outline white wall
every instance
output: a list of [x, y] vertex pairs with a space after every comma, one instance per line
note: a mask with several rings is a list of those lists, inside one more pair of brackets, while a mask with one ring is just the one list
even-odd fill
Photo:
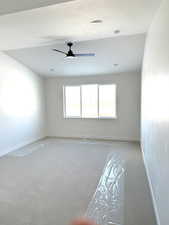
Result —
[[154, 202], [158, 223], [158, 224], [163, 225], [169, 224], [169, 212], [168, 214], [169, 206], [169, 1], [165, 0], [154, 20], [149, 32], [146, 44], [146, 49], [144, 61], [144, 65], [142, 83], [142, 148], [144, 153], [144, 157], [149, 179], [153, 195]]
[[1, 52], [0, 53], [0, 155], [2, 155], [17, 148], [37, 140], [38, 139], [44, 137], [45, 133], [45, 129], [44, 124], [45, 120], [44, 118], [45, 108], [44, 85], [43, 80], [28, 69], [13, 59]]
[[[122, 73], [122, 74], [102, 76], [91, 76], [68, 78], [50, 78], [46, 80], [46, 90], [48, 122], [48, 136], [67, 137], [97, 138], [104, 139], [127, 140], [139, 140], [140, 116], [140, 97], [141, 75], [140, 73]], [[63, 116], [63, 85], [79, 84], [83, 84], [86, 83], [117, 83], [117, 108], [118, 118], [115, 120], [108, 120], [86, 119], [64, 119]]]

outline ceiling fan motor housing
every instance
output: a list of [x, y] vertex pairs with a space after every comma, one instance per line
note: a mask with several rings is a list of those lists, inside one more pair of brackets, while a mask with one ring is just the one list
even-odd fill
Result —
[[67, 44], [70, 48], [74, 45], [73, 44], [72, 42], [68, 42]]
[[72, 42], [68, 42], [67, 44], [69, 48], [69, 50], [67, 54], [67, 57], [75, 57], [75, 56], [72, 50], [71, 49], [72, 45], [73, 47], [73, 43]]

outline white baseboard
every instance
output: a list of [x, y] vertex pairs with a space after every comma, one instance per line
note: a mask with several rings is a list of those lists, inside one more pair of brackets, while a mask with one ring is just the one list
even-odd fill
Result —
[[47, 136], [47, 138], [51, 138], [64, 139], [74, 139], [85, 140], [83, 139], [87, 140], [91, 140], [102, 141], [110, 141], [125, 142], [131, 142], [140, 143], [140, 140], [129, 139], [125, 138], [120, 138], [104, 137], [101, 138], [97, 137], [92, 136], [94, 137], [89, 136], [91, 137], [82, 136], [76, 137], [72, 136], [74, 137], [64, 136], [56, 136], [50, 135], [52, 136]]
[[156, 203], [154, 192], [151, 180], [149, 173], [148, 167], [146, 161], [144, 152], [142, 146], [141, 147], [143, 158], [144, 165], [145, 167], [148, 180], [150, 191], [152, 199], [154, 210], [156, 218], [156, 221], [158, 225], [161, 225], [159, 213]]
[[9, 153], [13, 151], [15, 151], [21, 148], [34, 143], [43, 139], [47, 138], [70, 139], [79, 139], [83, 140], [82, 139], [88, 140], [105, 141], [109, 141], [126, 142], [131, 142], [140, 143], [140, 141], [138, 140], [123, 139], [117, 139], [109, 137], [97, 138], [99, 137], [85, 137], [83, 136], [79, 137], [75, 137], [59, 136], [42, 136], [34, 139], [28, 140], [30, 141], [22, 142], [22, 143], [6, 149], [5, 150], [1, 150], [0, 155], [0, 157]]
[[5, 155], [13, 151], [15, 151], [21, 148], [34, 143], [43, 139], [47, 137], [43, 136], [42, 137], [38, 137], [25, 142], [23, 142], [20, 144], [18, 144], [14, 146], [1, 151], [0, 153], [0, 157]]

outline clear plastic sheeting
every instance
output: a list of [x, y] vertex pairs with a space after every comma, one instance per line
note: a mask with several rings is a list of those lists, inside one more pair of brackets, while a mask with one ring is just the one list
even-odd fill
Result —
[[100, 180], [95, 193], [89, 205], [86, 213], [86, 217], [94, 221], [99, 225], [124, 225], [124, 187], [125, 165], [124, 160], [120, 159], [120, 156], [114, 155], [110, 155], [107, 162]]

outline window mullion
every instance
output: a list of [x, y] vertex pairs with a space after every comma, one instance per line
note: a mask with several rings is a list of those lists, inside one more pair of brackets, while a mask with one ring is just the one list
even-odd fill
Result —
[[98, 105], [98, 118], [100, 118], [100, 115], [99, 110], [100, 112], [99, 105], [99, 84], [98, 87], [98, 99], [97, 97]]
[[65, 90], [65, 86], [63, 86], [63, 109], [64, 119], [66, 116], [66, 99]]
[[82, 85], [80, 85], [80, 116], [82, 119]]

